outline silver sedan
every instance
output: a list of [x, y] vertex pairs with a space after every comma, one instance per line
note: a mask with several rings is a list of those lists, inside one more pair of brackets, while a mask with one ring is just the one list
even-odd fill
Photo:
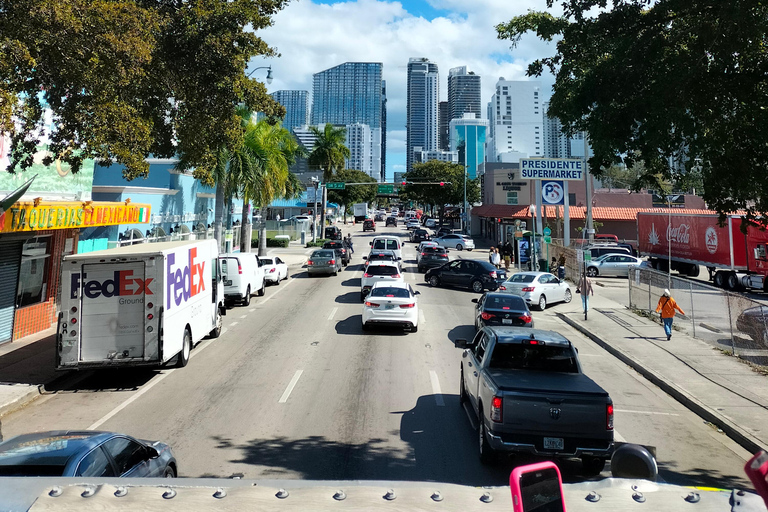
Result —
[[572, 299], [572, 293], [568, 284], [550, 273], [544, 272], [520, 272], [510, 276], [507, 280], [501, 283], [497, 291], [502, 292], [510, 293], [521, 296], [526, 302], [530, 306], [534, 305], [543, 311], [549, 303], [562, 302], [569, 303]]
[[645, 262], [640, 258], [627, 255], [615, 254], [607, 256], [599, 261], [588, 262], [587, 273], [588, 277], [605, 276], [612, 276], [627, 277], [629, 268], [633, 266], [642, 266]]

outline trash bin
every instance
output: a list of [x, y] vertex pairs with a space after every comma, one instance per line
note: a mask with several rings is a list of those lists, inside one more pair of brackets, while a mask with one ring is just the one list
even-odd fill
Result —
[[538, 265], [539, 271], [546, 272], [548, 272], [548, 264], [549, 262], [545, 259], [539, 259], [538, 261]]
[[564, 280], [565, 278], [565, 267], [563, 266], [559, 266], [557, 270], [558, 273], [558, 277], [560, 280]]
[[301, 245], [304, 246], [306, 245], [306, 231], [302, 230], [300, 235]]

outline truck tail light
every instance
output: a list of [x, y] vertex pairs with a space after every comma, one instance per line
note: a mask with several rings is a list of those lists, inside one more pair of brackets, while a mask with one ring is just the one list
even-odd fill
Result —
[[612, 404], [607, 404], [606, 409], [606, 426], [607, 430], [613, 430], [614, 426], [614, 408]]
[[241, 274], [242, 274], [242, 268], [240, 263], [238, 261], [238, 273]]
[[70, 320], [70, 324], [73, 325], [77, 323], [77, 318], [74, 318], [74, 317]]
[[147, 315], [147, 320], [153, 320], [154, 316], [151, 312], [150, 314]]
[[522, 292], [533, 292], [535, 289], [535, 287], [523, 287], [522, 290]]
[[415, 307], [415, 303], [411, 303], [409, 304], [402, 304], [398, 307], [405, 309], [411, 308]]
[[152, 309], [154, 306], [152, 302], [148, 302], [147, 304], [147, 308], [150, 309]]
[[491, 403], [491, 407], [490, 416], [492, 421], [497, 422], [502, 422], [503, 414], [503, 401], [501, 397], [493, 396]]
[[497, 273], [496, 271], [492, 271], [490, 272], [490, 276], [492, 279], [496, 279], [497, 277]]
[[524, 321], [526, 323], [531, 323], [532, 321], [532, 316], [528, 315], [524, 315], [520, 317], [520, 320]]
[[378, 303], [372, 303], [374, 302], [367, 301], [366, 303], [365, 301], [365, 306], [370, 307], [376, 307], [376, 308], [380, 306]]
[[489, 320], [495, 316], [495, 315], [486, 312], [482, 312], [484, 313], [481, 313], [481, 318], [484, 320]]

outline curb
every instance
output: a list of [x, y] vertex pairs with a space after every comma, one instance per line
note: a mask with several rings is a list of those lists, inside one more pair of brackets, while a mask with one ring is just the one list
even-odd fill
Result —
[[620, 350], [614, 347], [594, 334], [577, 322], [569, 318], [564, 313], [556, 313], [560, 319], [586, 336], [621, 361], [640, 373], [644, 377], [674, 398], [684, 406], [705, 420], [718, 426], [729, 437], [746, 450], [754, 454], [764, 449], [760, 441], [727, 418], [699, 401], [697, 398], [669, 382], [656, 372], [646, 367]]
[[0, 405], [0, 418], [10, 414], [24, 407], [38, 398], [44, 393], [44, 385], [29, 385], [29, 390], [24, 394], [9, 402]]

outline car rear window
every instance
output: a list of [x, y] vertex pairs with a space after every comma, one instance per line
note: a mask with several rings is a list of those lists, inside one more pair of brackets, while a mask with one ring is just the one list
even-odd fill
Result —
[[495, 346], [488, 368], [528, 370], [570, 373], [577, 373], [578, 370], [573, 349], [570, 347], [542, 345], [534, 345], [514, 343], [500, 343]]
[[406, 298], [410, 298], [410, 293], [407, 289], [396, 287], [377, 287], [371, 291], [369, 296], [376, 297], [385, 297]]
[[395, 259], [394, 255], [388, 254], [375, 254], [368, 257], [369, 261], [394, 261]]
[[428, 253], [445, 253], [445, 249], [441, 247], [431, 246], [425, 246], [422, 250], [423, 252]]
[[382, 239], [374, 241], [373, 249], [386, 250], [398, 250], [397, 241], [393, 240], [380, 240]]
[[391, 276], [399, 274], [398, 268], [392, 266], [386, 265], [382, 265], [380, 266], [369, 266], [367, 273], [374, 276]]
[[524, 274], [515, 274], [510, 277], [507, 281], [514, 283], [531, 283], [535, 279], [536, 275]]
[[311, 257], [314, 258], [332, 258], [336, 255], [333, 251], [329, 250], [320, 250], [322, 251], [317, 251], [313, 252]]
[[271, 265], [273, 264], [273, 260], [270, 258], [259, 258], [262, 264], [265, 265]]
[[487, 309], [501, 309], [520, 310], [524, 311], [527, 309], [524, 301], [521, 297], [513, 295], [495, 295], [487, 297], [484, 306]]

